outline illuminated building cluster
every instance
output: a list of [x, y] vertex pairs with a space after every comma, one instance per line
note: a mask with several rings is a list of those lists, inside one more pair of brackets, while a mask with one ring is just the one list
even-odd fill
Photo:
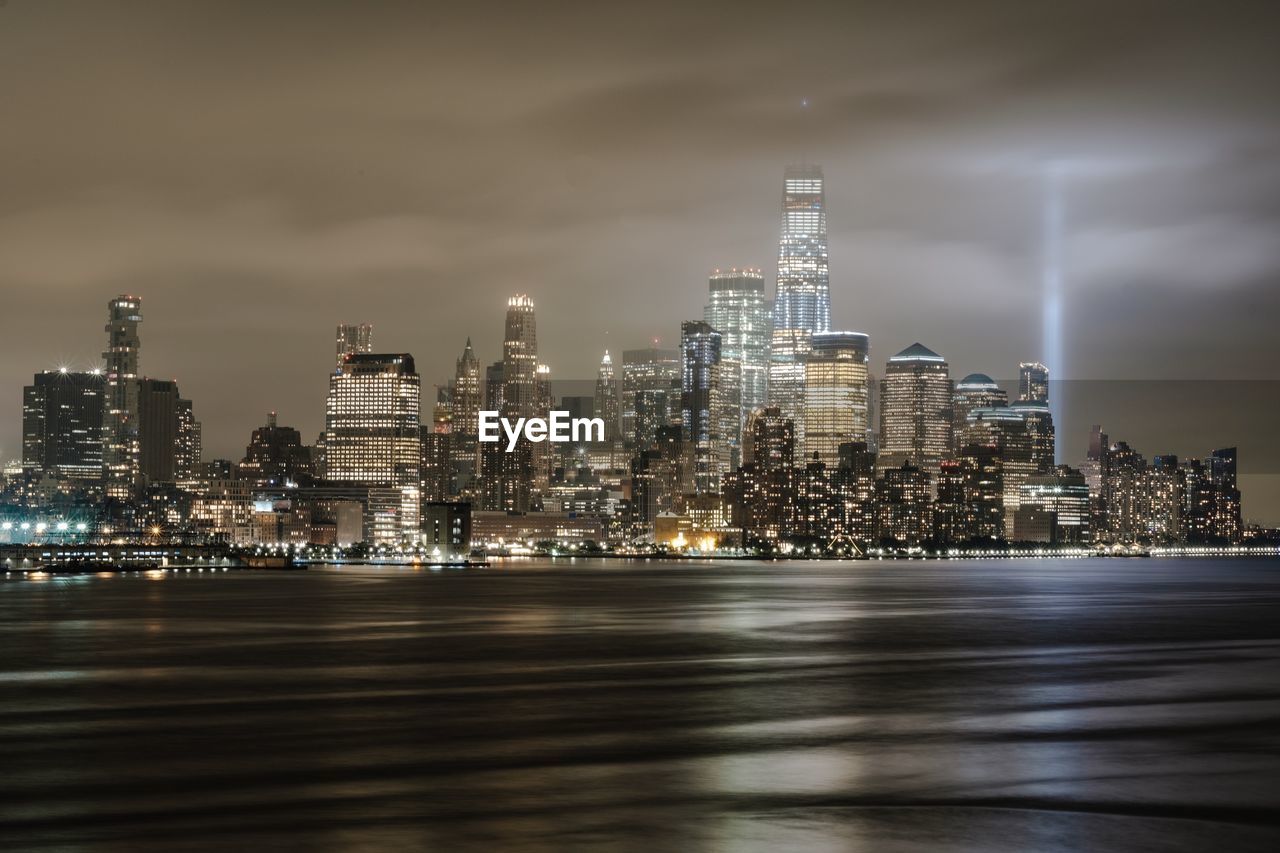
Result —
[[[867, 334], [831, 329], [825, 181], [820, 166], [804, 165], [785, 170], [775, 298], [768, 302], [764, 274], [748, 266], [713, 271], [701, 318], [681, 321], [677, 346], [648, 345], [602, 354], [592, 388], [557, 397], [550, 367], [540, 360], [534, 300], [523, 293], [507, 300], [500, 359], [485, 363], [467, 337], [452, 372], [425, 398], [413, 355], [375, 351], [370, 323], [338, 325], [325, 405], [325, 430], [312, 445], [273, 413], [252, 434], [240, 460], [203, 460], [201, 427], [174, 380], [148, 378], [139, 371], [141, 299], [125, 294], [109, 302], [105, 362], [94, 370], [39, 372], [23, 393], [23, 459], [5, 469], [0, 500], [0, 544], [93, 542], [415, 548], [456, 557], [478, 547], [493, 552], [683, 552], [854, 555], [1008, 547], [1007, 543], [1085, 547], [1232, 544], [1244, 541], [1234, 448], [1215, 450], [1203, 459], [1147, 458], [1094, 428], [1087, 457], [1078, 467], [1059, 464], [1048, 367], [1036, 361], [1019, 364], [1016, 400], [985, 373], [971, 373], [953, 383], [947, 359], [919, 342], [875, 363]], [[545, 418], [552, 408], [605, 422], [601, 441], [481, 443], [480, 412], [497, 412], [507, 419]]]

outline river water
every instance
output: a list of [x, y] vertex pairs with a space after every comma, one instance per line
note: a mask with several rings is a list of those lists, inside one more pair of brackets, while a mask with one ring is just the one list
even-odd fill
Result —
[[1272, 560], [1040, 560], [976, 562], [718, 563], [510, 560], [466, 571], [359, 566], [292, 572], [200, 573], [0, 581], [0, 850], [416, 850], [929, 851], [1280, 850], [1280, 562]]

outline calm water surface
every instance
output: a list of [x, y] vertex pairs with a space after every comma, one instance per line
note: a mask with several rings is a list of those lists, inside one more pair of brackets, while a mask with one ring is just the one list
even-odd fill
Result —
[[0, 850], [428, 850], [925, 851], [1280, 850], [1280, 561], [1153, 560], [723, 564], [510, 561], [484, 569], [437, 571], [362, 566], [281, 572], [0, 581]]

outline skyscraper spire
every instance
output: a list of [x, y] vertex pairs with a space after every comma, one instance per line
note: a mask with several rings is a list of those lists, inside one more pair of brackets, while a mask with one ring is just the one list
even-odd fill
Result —
[[594, 414], [605, 422], [605, 439], [611, 441], [617, 437], [620, 421], [618, 388], [610, 354], [606, 348], [600, 366], [595, 389], [594, 404]]

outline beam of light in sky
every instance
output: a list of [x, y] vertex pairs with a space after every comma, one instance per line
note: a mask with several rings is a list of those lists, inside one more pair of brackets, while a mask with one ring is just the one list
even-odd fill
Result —
[[[1056, 390], [1049, 395], [1050, 410], [1055, 424], [1060, 431], [1063, 427], [1062, 410], [1062, 391], [1067, 373], [1062, 342], [1063, 311], [1061, 242], [1063, 225], [1062, 170], [1058, 164], [1050, 164], [1045, 173], [1043, 186], [1042, 255], [1041, 283], [1042, 287], [1042, 357], [1050, 372], [1050, 376], [1056, 378]], [[1062, 462], [1059, 457], [1054, 463]]]

